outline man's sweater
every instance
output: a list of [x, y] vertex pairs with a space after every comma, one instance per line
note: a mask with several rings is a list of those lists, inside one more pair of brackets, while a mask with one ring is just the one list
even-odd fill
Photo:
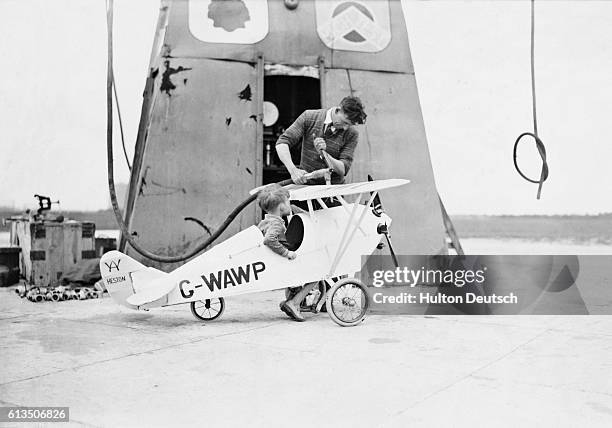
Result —
[[[324, 123], [327, 109], [305, 110], [279, 138], [276, 145], [286, 144], [293, 148], [301, 143], [301, 158], [299, 167], [307, 172], [311, 172], [318, 169], [326, 168], [326, 164], [315, 149], [314, 138], [323, 136]], [[355, 148], [358, 142], [358, 131], [350, 125], [346, 130], [336, 129], [333, 133], [325, 135], [326, 149], [328, 154], [344, 163], [346, 175], [351, 167]], [[332, 184], [340, 184], [344, 182], [344, 178], [332, 173]], [[324, 179], [310, 180], [307, 184], [324, 184]]]

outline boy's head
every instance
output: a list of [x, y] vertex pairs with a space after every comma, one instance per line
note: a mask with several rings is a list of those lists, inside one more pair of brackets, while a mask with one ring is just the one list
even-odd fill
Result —
[[263, 188], [259, 193], [257, 199], [259, 205], [262, 210], [267, 213], [273, 213], [279, 215], [287, 215], [290, 213], [289, 196], [289, 192], [285, 189], [277, 184], [272, 184]]

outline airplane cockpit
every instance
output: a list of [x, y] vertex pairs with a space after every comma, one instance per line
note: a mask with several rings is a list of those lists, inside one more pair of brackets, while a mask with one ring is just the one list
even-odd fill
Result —
[[290, 220], [287, 226], [287, 229], [285, 234], [288, 245], [287, 248], [291, 251], [297, 251], [301, 247], [304, 237], [304, 221], [300, 215], [293, 215]]

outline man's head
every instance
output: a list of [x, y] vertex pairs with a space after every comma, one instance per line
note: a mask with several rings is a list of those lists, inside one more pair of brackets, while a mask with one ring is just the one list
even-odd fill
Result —
[[257, 199], [259, 206], [264, 212], [282, 216], [290, 214], [289, 192], [285, 189], [277, 184], [272, 184], [263, 188], [259, 193]]
[[358, 97], [348, 96], [341, 100], [340, 107], [336, 108], [332, 117], [333, 126], [336, 128], [345, 129], [352, 125], [360, 124], [364, 124], [367, 116], [364, 110], [364, 107], [361, 101]]

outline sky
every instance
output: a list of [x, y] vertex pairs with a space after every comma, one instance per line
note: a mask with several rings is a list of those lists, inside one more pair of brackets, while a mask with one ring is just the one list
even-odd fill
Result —
[[[595, 214], [612, 211], [612, 78], [612, 1], [536, 0], [536, 80], [539, 134], [546, 145], [550, 175], [543, 187], [541, 200], [536, 200], [537, 185], [522, 180], [514, 170], [511, 149], [518, 134], [533, 130], [531, 103], [530, 59], [530, 1], [478, 1], [402, 1], [437, 188], [450, 214]], [[106, 29], [105, 0], [0, 0], [0, 12], [4, 18], [0, 33], [0, 205], [19, 208], [35, 206], [34, 193], [48, 195], [61, 202], [61, 209], [101, 210], [109, 206], [106, 169]], [[115, 0], [115, 74], [130, 159], [133, 153], [144, 86], [159, 4], [154, 0]], [[531, 139], [526, 141], [519, 151], [521, 165], [530, 175], [539, 176], [540, 160]], [[129, 174], [122, 152], [117, 125], [115, 136], [115, 181], [128, 182]]]

